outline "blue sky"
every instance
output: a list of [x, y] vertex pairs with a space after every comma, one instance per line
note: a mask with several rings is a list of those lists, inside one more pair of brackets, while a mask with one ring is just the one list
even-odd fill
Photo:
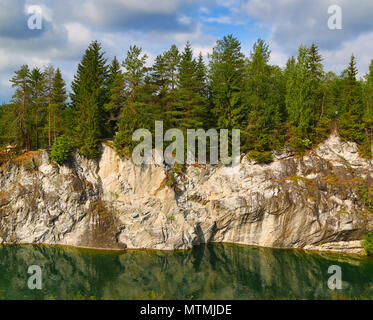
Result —
[[[217, 39], [231, 33], [241, 41], [243, 50], [248, 56], [253, 44], [258, 37], [266, 40], [272, 52], [271, 63], [283, 66], [290, 55], [295, 55], [300, 44], [310, 45], [313, 41], [319, 46], [323, 56], [326, 70], [341, 71], [345, 68], [352, 53], [356, 55], [361, 77], [366, 72], [373, 55], [373, 0], [197, 0], [28, 0], [0, 0], [0, 102], [10, 100], [13, 91], [8, 80], [22, 64], [27, 64], [31, 67], [42, 67], [50, 63], [61, 68], [64, 77], [69, 84], [72, 79], [78, 63], [85, 49], [92, 40], [100, 40], [109, 59], [115, 55], [122, 61], [130, 44], [140, 45], [148, 55], [150, 64], [156, 55], [167, 49], [175, 43], [181, 50], [188, 39], [191, 42], [196, 55], [201, 51], [207, 59], [207, 55], [212, 49]], [[43, 30], [28, 30], [27, 25], [28, 16], [27, 9], [31, 4], [42, 7]], [[342, 10], [342, 30], [328, 30], [327, 23], [329, 17], [328, 6], [338, 4]]]

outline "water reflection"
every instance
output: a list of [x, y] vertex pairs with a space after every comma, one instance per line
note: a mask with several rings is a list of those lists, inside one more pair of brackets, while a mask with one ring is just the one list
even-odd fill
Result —
[[[5, 299], [189, 299], [321, 299], [373, 297], [373, 259], [331, 254], [317, 254], [294, 250], [278, 250], [232, 245], [213, 244], [182, 252], [136, 251], [112, 252], [45, 246], [0, 246], [0, 298]], [[27, 270], [29, 265], [40, 265], [43, 271], [43, 289], [39, 291], [27, 289]], [[334, 264], [342, 266], [343, 290], [330, 291], [327, 286], [328, 274], [328, 267]]]

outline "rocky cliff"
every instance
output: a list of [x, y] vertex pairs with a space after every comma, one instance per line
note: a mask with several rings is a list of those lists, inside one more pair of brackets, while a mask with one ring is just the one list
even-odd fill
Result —
[[[76, 154], [68, 164], [61, 166], [51, 163], [45, 151], [36, 152], [28, 162], [9, 161], [0, 168], [0, 243], [35, 243], [58, 244], [86, 247], [121, 249], [129, 248], [133, 249], [148, 248], [166, 250], [187, 249], [199, 244], [211, 242], [226, 242], [268, 247], [339, 251], [355, 253], [362, 252], [360, 241], [366, 232], [373, 228], [373, 216], [369, 211], [361, 191], [372, 192], [373, 172], [372, 161], [360, 158], [355, 144], [343, 141], [334, 133], [324, 142], [303, 157], [295, 156], [287, 151], [275, 155], [274, 161], [269, 164], [258, 164], [244, 157], [239, 168], [234, 169], [222, 166], [187, 166], [182, 172], [166, 166], [149, 165], [135, 166], [130, 160], [120, 159], [110, 145], [103, 144], [99, 161], [88, 160]], [[171, 187], [169, 181], [174, 175], [176, 180]]]

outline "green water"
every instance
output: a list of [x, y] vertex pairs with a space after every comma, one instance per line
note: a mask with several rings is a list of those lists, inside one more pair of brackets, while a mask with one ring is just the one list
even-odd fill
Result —
[[[182, 252], [136, 251], [113, 252], [46, 246], [0, 246], [0, 299], [188, 299], [333, 299], [356, 298], [373, 298], [373, 259], [342, 255], [308, 253], [296, 250], [276, 250], [233, 245], [217, 245], [213, 244]], [[342, 269], [343, 290], [328, 290], [327, 281], [329, 276], [327, 268], [332, 265], [339, 265]], [[28, 275], [27, 270], [29, 265], [39, 265], [42, 269], [42, 290], [30, 290], [27, 285]]]

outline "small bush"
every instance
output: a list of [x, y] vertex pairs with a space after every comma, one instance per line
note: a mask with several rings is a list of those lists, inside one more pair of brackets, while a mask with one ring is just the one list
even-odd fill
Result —
[[358, 188], [358, 193], [360, 197], [360, 202], [362, 202], [364, 206], [368, 207], [368, 208], [372, 213], [373, 211], [373, 198], [371, 195], [371, 193], [368, 187], [365, 183], [361, 183]]
[[99, 155], [100, 154], [99, 147], [99, 140], [93, 136], [91, 135], [89, 135], [83, 142], [81, 146], [79, 147], [78, 152], [89, 159], [96, 159]]
[[307, 149], [311, 148], [312, 144], [312, 142], [307, 138], [303, 139], [302, 138], [302, 143]]
[[132, 150], [134, 146], [133, 145], [133, 141], [129, 140], [130, 135], [126, 132], [117, 132], [114, 138], [114, 142], [113, 144], [116, 151], [118, 155], [119, 155], [126, 158], [131, 156]]
[[165, 184], [166, 186], [171, 187], [175, 187], [177, 185], [177, 181], [173, 173], [174, 172], [168, 172], [167, 174], [167, 178]]
[[363, 248], [364, 246], [365, 251], [369, 256], [373, 256], [373, 231], [367, 233], [363, 241], [362, 242]]
[[302, 156], [304, 155], [306, 150], [311, 148], [312, 146], [312, 142], [310, 139], [306, 138], [303, 139], [297, 136], [293, 137], [289, 140], [289, 145], [293, 148]]
[[72, 140], [69, 138], [64, 136], [60, 136], [62, 137], [57, 138], [52, 148], [50, 155], [51, 159], [61, 165], [71, 157], [75, 149]]
[[34, 170], [36, 169], [36, 165], [33, 160], [29, 160], [24, 163], [24, 168], [27, 170], [32, 171], [30, 170]]
[[264, 152], [256, 151], [249, 151], [248, 155], [249, 155], [250, 158], [260, 163], [270, 163], [273, 159], [273, 155], [271, 151], [262, 151]]

